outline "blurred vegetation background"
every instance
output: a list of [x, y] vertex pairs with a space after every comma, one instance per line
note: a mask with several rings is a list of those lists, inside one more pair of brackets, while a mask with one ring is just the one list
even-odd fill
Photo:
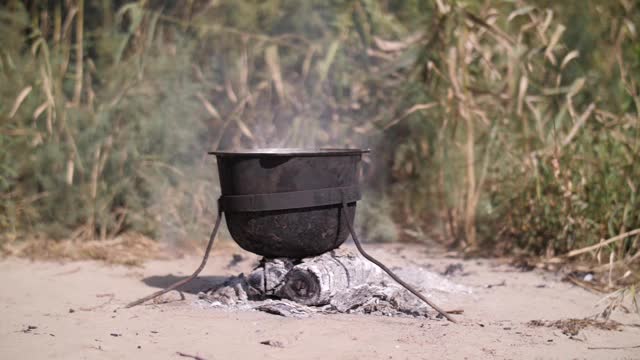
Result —
[[422, 241], [433, 238], [449, 247], [500, 255], [529, 254], [551, 258], [621, 235], [619, 239], [576, 256], [625, 269], [640, 260], [640, 155], [640, 44], [639, 40], [640, 1], [410, 0], [383, 1], [363, 0], [228, 0], [110, 0], [4, 1], [0, 9], [0, 241], [5, 251], [31, 238], [40, 243], [106, 241], [128, 233], [139, 233], [157, 239], [180, 243], [203, 236], [213, 222], [218, 191], [214, 160], [205, 153], [214, 148], [364, 146], [374, 148], [364, 167], [369, 192], [359, 214], [360, 229], [370, 241]]

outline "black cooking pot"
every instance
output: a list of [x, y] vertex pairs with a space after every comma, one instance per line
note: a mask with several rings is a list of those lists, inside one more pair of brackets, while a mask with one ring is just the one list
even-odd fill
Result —
[[343, 201], [347, 204], [347, 212], [352, 222], [355, 216], [356, 201], [360, 199], [359, 179], [361, 156], [370, 150], [354, 149], [261, 149], [241, 151], [219, 151], [209, 152], [217, 156], [221, 191], [220, 205], [225, 214], [227, 226], [233, 238], [243, 249], [267, 257], [303, 258], [318, 255], [336, 248], [344, 242], [349, 234], [346, 220], [341, 214], [340, 208]]

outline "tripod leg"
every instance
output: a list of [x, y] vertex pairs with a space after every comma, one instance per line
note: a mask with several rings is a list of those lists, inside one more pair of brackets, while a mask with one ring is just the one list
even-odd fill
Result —
[[363, 257], [377, 266], [385, 272], [395, 281], [421, 300], [434, 309], [448, 320], [454, 323], [458, 322], [438, 306], [424, 296], [413, 287], [400, 278], [387, 267], [379, 261], [371, 256], [363, 249], [359, 239], [358, 239], [352, 226], [346, 210], [347, 204], [343, 201], [341, 209], [342, 213], [345, 218], [348, 228], [356, 246], [356, 247]]
[[207, 262], [212, 246], [220, 225], [222, 218], [222, 211], [219, 211], [214, 228], [211, 234], [205, 251], [204, 256], [200, 265], [191, 276], [177, 282], [162, 290], [156, 292], [148, 296], [141, 298], [126, 305], [125, 308], [130, 308], [141, 304], [152, 299], [176, 289], [190, 282], [195, 279], [204, 268]]

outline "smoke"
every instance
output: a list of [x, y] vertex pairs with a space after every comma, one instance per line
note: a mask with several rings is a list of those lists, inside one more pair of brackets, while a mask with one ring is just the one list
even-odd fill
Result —
[[[349, 25], [343, 23], [350, 10], [328, 5], [310, 5], [305, 2], [286, 4], [275, 13], [263, 14], [270, 18], [260, 24], [249, 24], [245, 21], [261, 11], [245, 2], [224, 2], [216, 6], [206, 5], [194, 13], [191, 23], [198, 36], [183, 34], [172, 41], [178, 49], [193, 49], [190, 54], [191, 70], [184, 81], [190, 81], [191, 97], [178, 106], [190, 109], [190, 116], [201, 120], [205, 128], [202, 134], [193, 134], [192, 139], [197, 143], [185, 157], [193, 160], [176, 165], [188, 174], [172, 189], [158, 188], [157, 205], [161, 214], [158, 220], [161, 225], [159, 238], [166, 240], [194, 237], [205, 238], [206, 228], [214, 222], [216, 196], [219, 192], [216, 162], [213, 156], [204, 156], [205, 151], [220, 149], [229, 150], [275, 148], [376, 148], [380, 135], [373, 129], [372, 120], [379, 110], [372, 90], [364, 81], [369, 63], [362, 47], [353, 47], [357, 34], [347, 33]], [[389, 208], [377, 190], [366, 192], [375, 199], [366, 203], [368, 210], [361, 213], [389, 218]], [[376, 156], [364, 155], [365, 181], [380, 170], [373, 162]], [[365, 219], [359, 223], [372, 224], [381, 222]], [[385, 240], [395, 236], [382, 235], [375, 237]], [[173, 31], [182, 32], [178, 26]]]

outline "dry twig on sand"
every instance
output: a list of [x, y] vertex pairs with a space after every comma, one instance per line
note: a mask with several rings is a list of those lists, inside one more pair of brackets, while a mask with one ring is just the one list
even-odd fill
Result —
[[197, 360], [206, 360], [206, 359], [197, 355], [192, 355], [178, 351], [176, 354], [182, 357], [185, 357]]
[[611, 347], [607, 346], [601, 347], [587, 347], [587, 349], [592, 350], [614, 350], [629, 349], [640, 348], [640, 345], [637, 345], [633, 346], [627, 346]]

